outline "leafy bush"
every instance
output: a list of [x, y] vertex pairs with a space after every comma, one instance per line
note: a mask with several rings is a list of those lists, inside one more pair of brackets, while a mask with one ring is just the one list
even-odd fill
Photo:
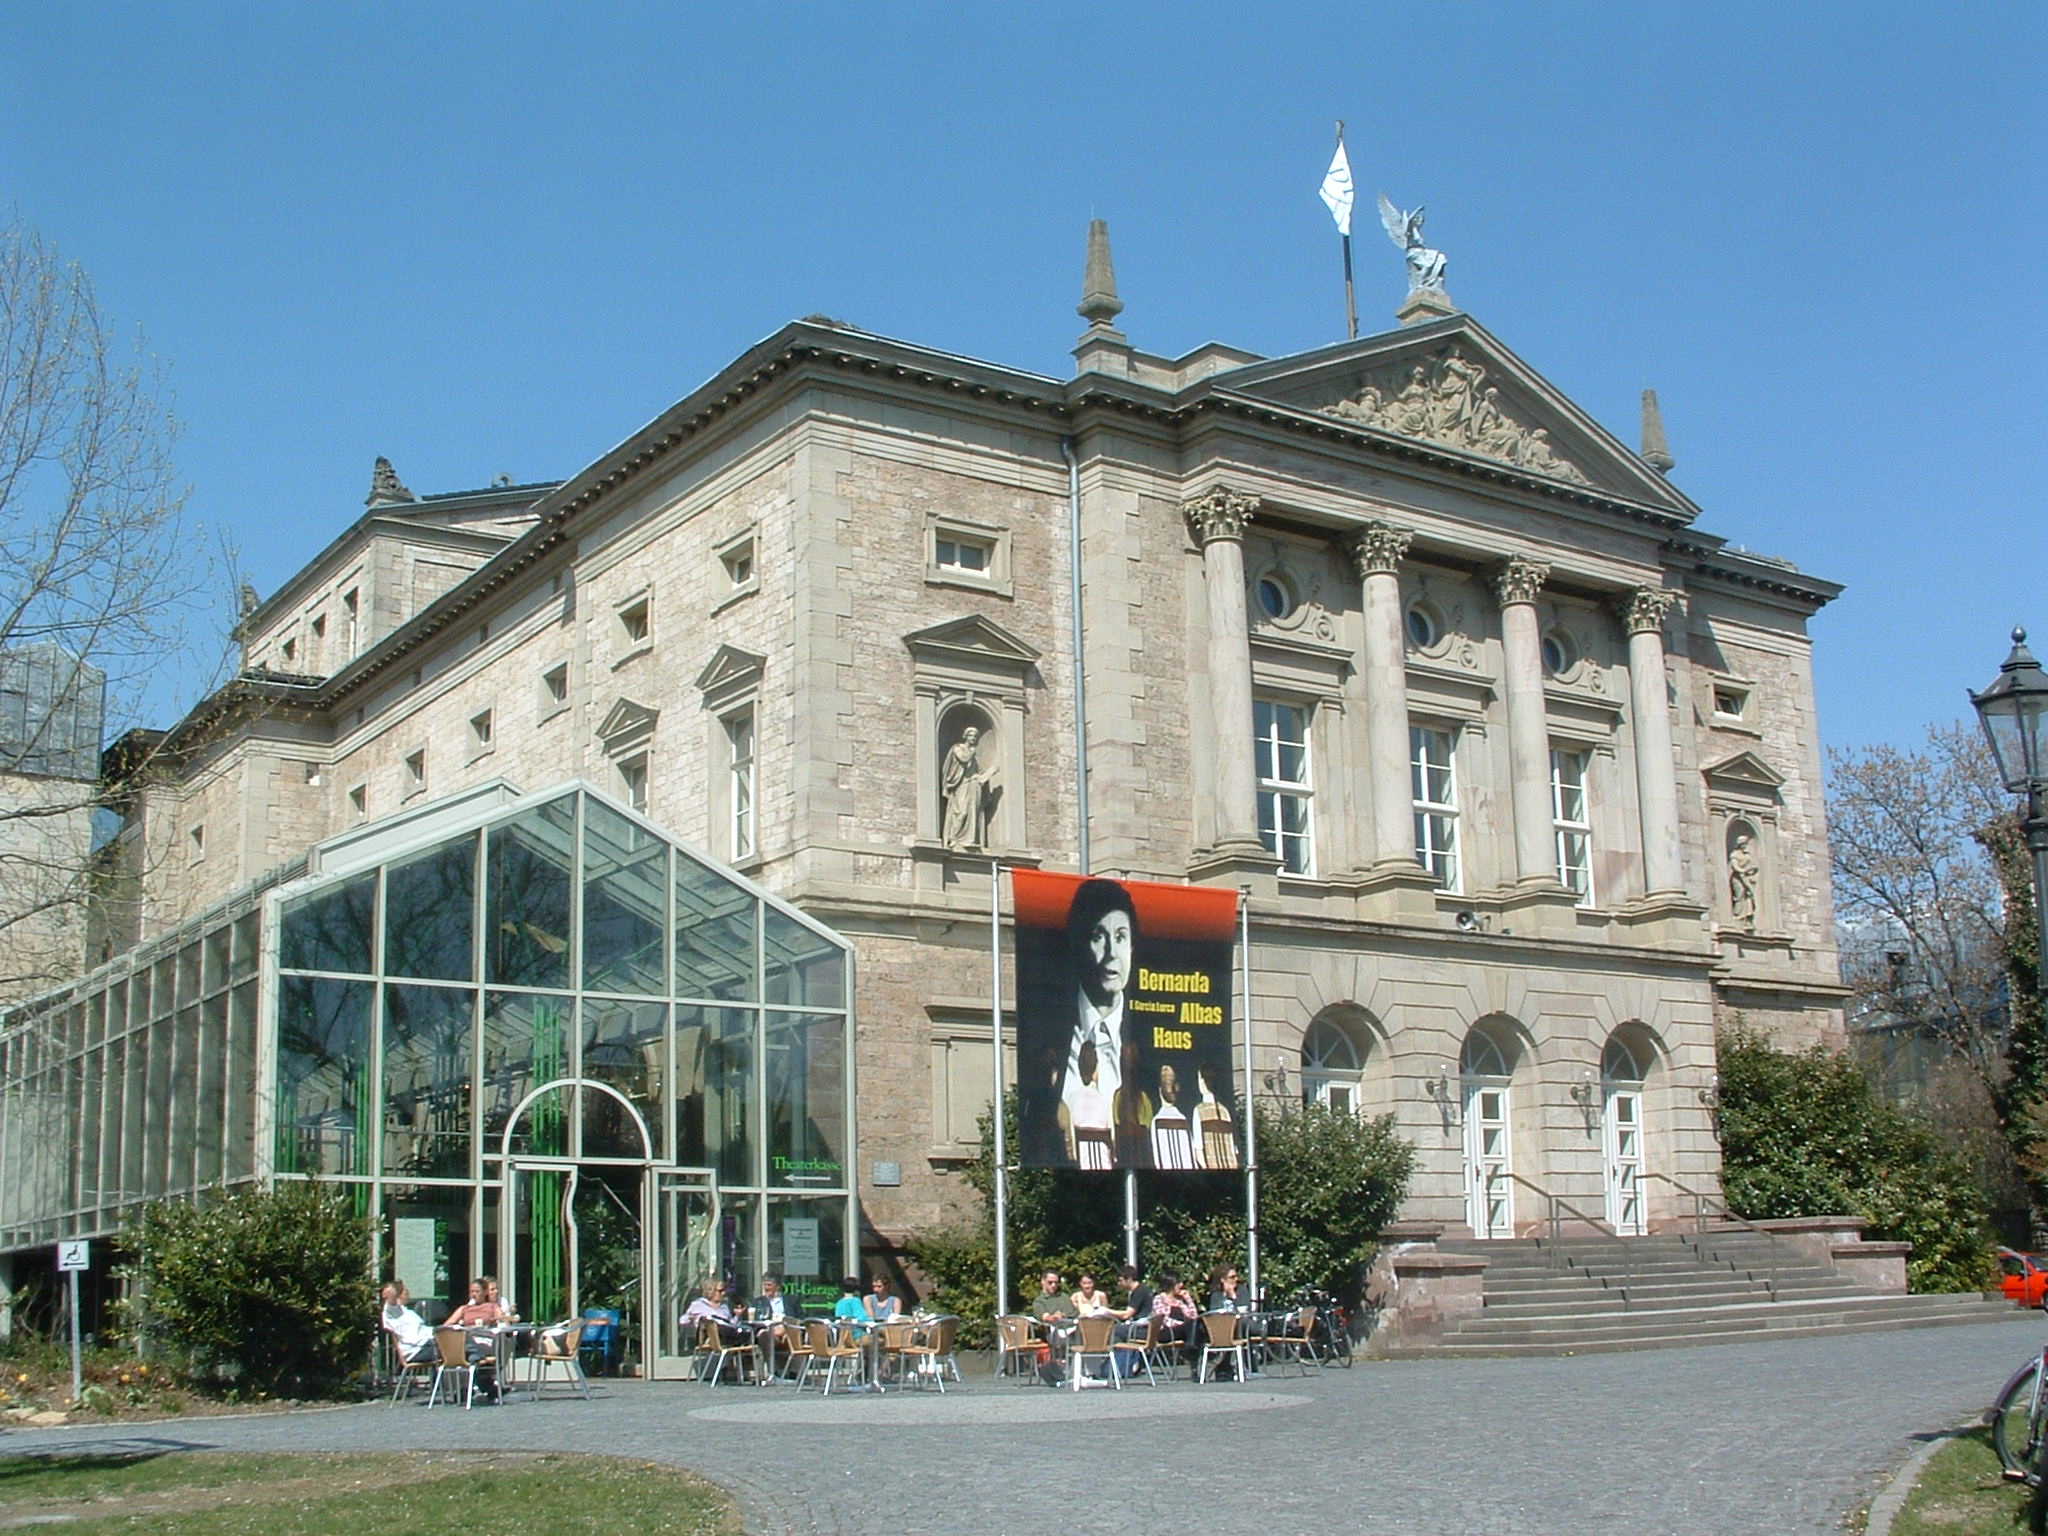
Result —
[[378, 1300], [367, 1269], [372, 1231], [345, 1191], [316, 1183], [287, 1182], [272, 1190], [237, 1190], [202, 1204], [168, 1200], [150, 1205], [124, 1238], [135, 1256], [129, 1272], [139, 1286], [131, 1317], [147, 1338], [184, 1353], [191, 1371], [250, 1395], [331, 1396], [359, 1374], [375, 1336]]
[[[1369, 1120], [1327, 1108], [1261, 1105], [1257, 1117], [1261, 1226], [1261, 1283], [1276, 1296], [1314, 1286], [1356, 1300], [1382, 1227], [1393, 1218], [1407, 1192], [1414, 1150], [1394, 1133], [1392, 1116]], [[1123, 1254], [1123, 1180], [1117, 1176], [1066, 1170], [1018, 1169], [1008, 1179], [1012, 1306], [1032, 1293], [1040, 1270], [1055, 1267], [1071, 1280], [1085, 1269], [1110, 1290]], [[1212, 1268], [1246, 1262], [1242, 1176], [1159, 1171], [1140, 1174], [1140, 1260], [1148, 1277], [1171, 1269], [1201, 1291]], [[972, 1223], [927, 1234], [912, 1243], [913, 1256], [933, 1285], [932, 1302], [962, 1317], [963, 1342], [979, 1347], [989, 1342], [994, 1305], [993, 1124], [984, 1113], [981, 1150], [965, 1174], [985, 1205]], [[1016, 1147], [1014, 1096], [1005, 1096], [1009, 1148]]]
[[1991, 1270], [1987, 1212], [1981, 1192], [1969, 1172], [1921, 1118], [1880, 1101], [1854, 1062], [1818, 1047], [1798, 1054], [1777, 1050], [1755, 1035], [1735, 1030], [1719, 1040], [1719, 1107], [1724, 1189], [1731, 1206], [1750, 1219], [1849, 1214], [1863, 1218], [1866, 1238], [1910, 1242], [1909, 1284], [1916, 1291], [1962, 1291], [1988, 1285]]

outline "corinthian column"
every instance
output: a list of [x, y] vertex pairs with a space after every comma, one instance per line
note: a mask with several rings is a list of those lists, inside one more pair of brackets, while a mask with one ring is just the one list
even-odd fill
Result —
[[1509, 559], [1496, 575], [1496, 588], [1501, 606], [1517, 874], [1520, 883], [1556, 883], [1548, 740], [1536, 600], [1550, 569], [1544, 564], [1517, 557]]
[[1216, 802], [1211, 847], [1220, 852], [1264, 852], [1258, 833], [1256, 805], [1256, 771], [1243, 545], [1243, 530], [1259, 506], [1259, 498], [1220, 486], [1182, 505], [1184, 516], [1202, 551], [1208, 616], [1209, 728], [1217, 765]]
[[1678, 594], [1659, 588], [1636, 588], [1621, 603], [1621, 615], [1627, 631], [1633, 731], [1644, 858], [1645, 895], [1683, 894], [1672, 734], [1664, 661], [1662, 625]]
[[1373, 812], [1372, 865], [1376, 870], [1399, 864], [1415, 867], [1405, 652], [1404, 618], [1397, 569], [1412, 539], [1411, 531], [1377, 521], [1365, 524], [1350, 540], [1349, 550], [1362, 585], [1365, 640], [1364, 674], [1367, 710], [1367, 732]]

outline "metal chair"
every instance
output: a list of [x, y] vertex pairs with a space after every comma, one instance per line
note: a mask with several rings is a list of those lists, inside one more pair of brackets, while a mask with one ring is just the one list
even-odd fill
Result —
[[428, 1379], [437, 1365], [437, 1359], [410, 1359], [398, 1339], [387, 1330], [387, 1336], [394, 1352], [396, 1367], [393, 1391], [388, 1403], [395, 1405], [403, 1398], [409, 1398], [412, 1385], [416, 1380]]
[[[699, 1317], [698, 1355], [712, 1358], [710, 1375], [705, 1378], [700, 1367], [699, 1379], [716, 1386], [728, 1358], [736, 1358], [742, 1362], [752, 1359], [752, 1341], [730, 1341], [717, 1320], [710, 1317]], [[735, 1365], [735, 1381], [742, 1379], [743, 1365]]]
[[618, 1369], [623, 1353], [621, 1314], [616, 1308], [586, 1307], [582, 1311], [583, 1327], [580, 1349], [584, 1355], [595, 1355], [599, 1374], [613, 1374]]
[[1160, 1353], [1165, 1342], [1161, 1329], [1161, 1321], [1155, 1313], [1143, 1319], [1142, 1332], [1115, 1342], [1118, 1375], [1131, 1374], [1123, 1371], [1121, 1357], [1127, 1354], [1135, 1354], [1139, 1364], [1144, 1369], [1150, 1384], [1156, 1388], [1159, 1383], [1152, 1367], [1155, 1356], [1165, 1366], [1171, 1379], [1172, 1367]]
[[798, 1386], [801, 1391], [819, 1360], [826, 1362], [827, 1372], [822, 1395], [828, 1396], [841, 1363], [845, 1363], [849, 1377], [859, 1377], [865, 1352], [863, 1344], [849, 1337], [837, 1337], [831, 1324], [821, 1321], [811, 1321], [805, 1324], [809, 1353]]
[[1306, 1304], [1284, 1321], [1281, 1331], [1271, 1334], [1267, 1340], [1268, 1352], [1278, 1358], [1287, 1358], [1295, 1362], [1302, 1375], [1306, 1376], [1308, 1363], [1314, 1363], [1319, 1370], [1324, 1365], [1314, 1336], [1317, 1318], [1317, 1307]]
[[954, 1354], [959, 1318], [948, 1316], [940, 1318], [926, 1328], [921, 1339], [915, 1338], [898, 1353], [901, 1369], [921, 1387], [927, 1379], [935, 1382], [941, 1394], [945, 1392], [945, 1372], [949, 1362], [958, 1381], [957, 1359]]
[[437, 1404], [444, 1377], [458, 1373], [463, 1376], [465, 1388], [464, 1409], [473, 1407], [479, 1369], [490, 1368], [495, 1376], [497, 1363], [495, 1355], [485, 1355], [472, 1359], [468, 1353], [470, 1332], [460, 1327], [443, 1327], [435, 1329], [435, 1339], [439, 1356], [435, 1371], [428, 1405], [430, 1409]]

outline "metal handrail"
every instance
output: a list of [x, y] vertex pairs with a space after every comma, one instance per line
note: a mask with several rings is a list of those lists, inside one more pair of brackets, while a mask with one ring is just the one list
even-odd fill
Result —
[[1658, 1180], [1670, 1185], [1681, 1194], [1692, 1199], [1696, 1249], [1699, 1245], [1698, 1238], [1706, 1232], [1707, 1202], [1713, 1200], [1719, 1207], [1719, 1220], [1724, 1226], [1762, 1236], [1768, 1244], [1769, 1268], [1764, 1277], [1767, 1293], [1774, 1303], [1779, 1295], [1780, 1236], [1733, 1212], [1724, 1197], [1716, 1197], [1694, 1189], [1668, 1174], [1646, 1169], [1640, 1176], [1646, 1180]]
[[1490, 1193], [1492, 1180], [1503, 1178], [1520, 1185], [1545, 1201], [1550, 1245], [1549, 1258], [1552, 1268], [1562, 1267], [1566, 1262], [1562, 1247], [1562, 1215], [1568, 1213], [1586, 1225], [1595, 1236], [1618, 1245], [1624, 1270], [1620, 1292], [1624, 1310], [1632, 1309], [1632, 1288], [1636, 1279], [1636, 1257], [1617, 1231], [1603, 1219], [1592, 1218], [1575, 1206], [1525, 1177], [1508, 1170], [1488, 1170], [1486, 1193]]

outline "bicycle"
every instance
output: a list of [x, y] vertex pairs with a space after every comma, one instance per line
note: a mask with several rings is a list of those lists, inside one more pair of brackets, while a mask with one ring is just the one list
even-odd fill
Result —
[[2007, 1379], [1987, 1413], [1993, 1445], [2007, 1480], [2037, 1482], [2036, 1454], [2043, 1438], [2044, 1418], [2048, 1418], [2048, 1342], [2044, 1344], [2037, 1354], [2018, 1367]]
[[1320, 1290], [1305, 1290], [1298, 1296], [1298, 1304], [1316, 1308], [1315, 1320], [1310, 1333], [1313, 1349], [1326, 1361], [1337, 1363], [1348, 1369], [1352, 1365], [1353, 1357], [1349, 1312], [1328, 1293]]

